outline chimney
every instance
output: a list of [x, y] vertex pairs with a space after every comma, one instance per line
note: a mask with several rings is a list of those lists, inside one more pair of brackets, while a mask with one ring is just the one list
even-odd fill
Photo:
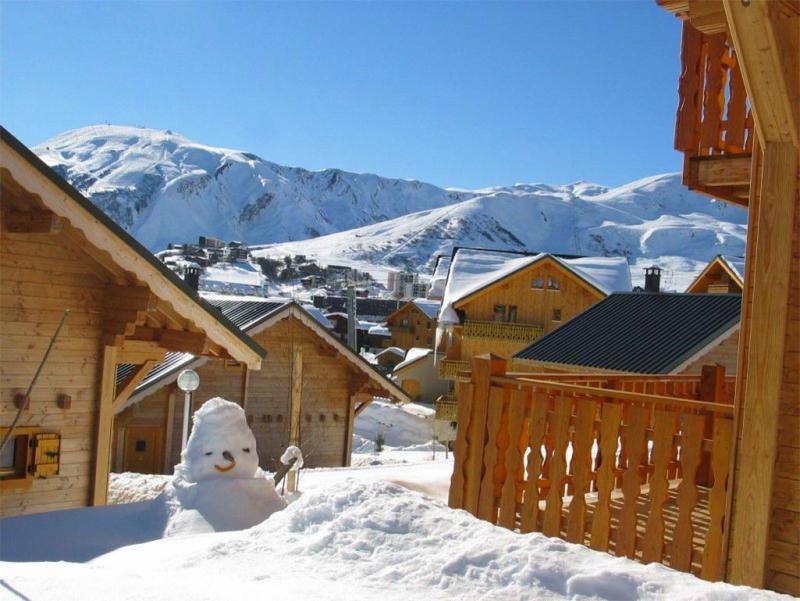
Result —
[[655, 265], [645, 269], [645, 292], [649, 292], [656, 293], [660, 292], [660, 281], [661, 269]]
[[196, 266], [192, 266], [190, 267], [186, 267], [184, 271], [184, 279], [187, 284], [191, 288], [195, 291], [198, 291], [199, 287], [200, 268]]

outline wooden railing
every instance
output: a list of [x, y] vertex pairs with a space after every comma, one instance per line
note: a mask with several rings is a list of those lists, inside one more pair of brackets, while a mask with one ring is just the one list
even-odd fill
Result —
[[728, 403], [703, 401], [657, 393], [644, 393], [596, 387], [596, 376], [587, 376], [576, 384], [551, 375], [506, 374], [504, 360], [473, 358], [471, 382], [458, 382], [458, 430], [449, 501], [451, 507], [465, 509], [482, 519], [523, 532], [537, 532], [644, 562], [660, 562], [714, 581], [724, 576], [724, 535], [727, 483], [733, 431], [733, 406]]
[[466, 361], [449, 359], [441, 359], [438, 364], [438, 375], [441, 380], [457, 380], [459, 372], [469, 371], [471, 369], [470, 362]]
[[442, 395], [435, 401], [435, 418], [438, 420], [444, 420], [453, 422], [457, 420], [457, 397], [453, 394], [448, 394]]
[[464, 322], [463, 331], [463, 337], [498, 339], [523, 342], [532, 342], [541, 336], [543, 332], [543, 328], [537, 325], [488, 321], [482, 321], [468, 320]]

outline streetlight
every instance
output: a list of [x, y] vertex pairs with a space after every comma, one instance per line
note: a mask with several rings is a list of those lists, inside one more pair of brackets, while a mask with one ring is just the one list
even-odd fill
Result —
[[186, 369], [181, 372], [177, 379], [177, 386], [185, 393], [184, 404], [183, 426], [182, 437], [182, 450], [186, 448], [188, 438], [189, 420], [189, 415], [191, 408], [191, 400], [192, 392], [198, 388], [200, 383], [199, 375], [195, 371], [190, 369]]

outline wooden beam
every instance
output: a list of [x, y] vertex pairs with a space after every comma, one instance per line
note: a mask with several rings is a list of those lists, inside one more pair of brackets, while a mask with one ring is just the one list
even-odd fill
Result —
[[763, 142], [789, 142], [800, 149], [800, 134], [798, 130], [798, 114], [800, 107], [800, 17], [786, 15], [778, 4], [765, 0], [723, 0], [729, 29], [752, 108], [755, 123]]
[[248, 400], [249, 386], [250, 376], [250, 372], [246, 364], [241, 365], [242, 370], [242, 374], [240, 395], [240, 399], [241, 405], [246, 414], [247, 411]]
[[727, 22], [724, 7], [721, 0], [688, 0], [689, 20], [692, 26], [706, 34], [714, 34], [727, 32]]
[[138, 385], [149, 373], [156, 364], [156, 360], [147, 360], [131, 375], [121, 390], [116, 393], [112, 408], [114, 415], [120, 412], [124, 404]]
[[744, 193], [745, 199], [748, 195], [752, 157], [749, 153], [744, 155], [734, 155], [694, 156], [689, 158], [689, 185], [690, 189], [694, 186], [703, 186], [709, 188], [720, 186], [741, 186], [746, 188]]
[[302, 405], [303, 359], [302, 344], [295, 344], [293, 350], [293, 358], [291, 379], [290, 420], [290, 445], [299, 445], [300, 437], [300, 421]]
[[15, 211], [11, 212], [3, 212], [2, 217], [2, 223], [4, 231], [9, 234], [47, 234], [58, 233], [62, 231], [64, 224], [64, 220], [50, 211]]
[[168, 396], [167, 409], [165, 427], [164, 462], [163, 463], [163, 473], [169, 474], [172, 467], [171, 462], [171, 454], [173, 442], [174, 428], [175, 404], [175, 392], [170, 392]]
[[792, 253], [794, 214], [796, 209], [798, 149], [790, 142], [764, 144], [756, 245], [752, 258], [755, 280], [745, 284], [752, 288], [753, 298], [748, 327], [749, 347], [746, 366], [744, 402], [741, 411], [742, 432], [737, 451], [738, 474], [735, 484], [735, 503], [732, 526], [730, 582], [762, 588], [765, 581], [765, 567], [777, 444], [778, 420], [784, 359]]
[[105, 505], [107, 501], [108, 483], [114, 414], [113, 407], [115, 389], [118, 348], [111, 346], [104, 346], [100, 383], [98, 394], [97, 430], [95, 445], [95, 462], [94, 466], [92, 502], [93, 505]]
[[152, 341], [125, 340], [118, 349], [117, 359], [120, 364], [142, 364], [148, 361], [152, 361], [159, 362], [163, 360], [168, 349], [159, 345], [158, 342]]

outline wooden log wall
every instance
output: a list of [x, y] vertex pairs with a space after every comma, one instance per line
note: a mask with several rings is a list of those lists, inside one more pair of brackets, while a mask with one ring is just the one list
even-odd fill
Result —
[[[104, 293], [107, 284], [104, 273], [66, 234], [8, 234], [3, 231], [0, 235], [0, 427], [8, 426], [16, 413], [14, 395], [25, 391], [46, 349], [64, 310], [71, 309], [69, 317], [31, 395], [30, 407], [21, 415], [20, 427], [38, 427], [61, 434], [61, 464], [58, 476], [34, 480], [22, 488], [8, 488], [4, 482], [0, 499], [0, 517], [84, 506], [90, 502], [91, 494], [99, 375]], [[70, 409], [60, 409], [56, 402], [58, 394], [72, 396]]]

